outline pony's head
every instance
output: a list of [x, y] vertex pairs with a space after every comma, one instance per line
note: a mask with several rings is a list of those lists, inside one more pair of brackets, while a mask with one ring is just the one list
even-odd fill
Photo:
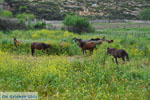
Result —
[[14, 37], [14, 40], [16, 40], [16, 37]]
[[107, 50], [107, 55], [112, 53], [110, 52], [112, 51], [111, 48], [108, 47]]
[[80, 38], [73, 38], [72, 42], [77, 42], [79, 39]]
[[47, 50], [50, 50], [52, 48], [50, 44], [47, 44], [46, 46]]
[[105, 38], [105, 35], [102, 39], [102, 41], [103, 41], [107, 40]]

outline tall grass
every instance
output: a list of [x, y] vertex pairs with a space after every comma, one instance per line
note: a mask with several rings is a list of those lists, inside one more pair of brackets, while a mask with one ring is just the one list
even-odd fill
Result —
[[[75, 35], [66, 31], [55, 31], [41, 30], [19, 31], [12, 31], [11, 33], [7, 34], [0, 33], [1, 38], [0, 43], [0, 84], [0, 91], [37, 91], [41, 100], [45, 99], [60, 100], [69, 99], [86, 100], [123, 100], [127, 99], [132, 100], [149, 100], [150, 96], [150, 86], [149, 88], [150, 80], [150, 45], [149, 47], [150, 38], [149, 34], [150, 30], [149, 28], [141, 28], [143, 29], [120, 29], [116, 30], [114, 29], [102, 30], [96, 33], [90, 34], [79, 35]], [[81, 50], [76, 43], [72, 43], [72, 37], [79, 37], [84, 39], [88, 39], [98, 37], [103, 37], [104, 35], [108, 39], [112, 39], [115, 41], [112, 44], [104, 43], [101, 45], [97, 46], [97, 50], [94, 50], [93, 54], [82, 55]], [[130, 62], [126, 62], [123, 65], [123, 61], [119, 58], [119, 65], [117, 65], [112, 61], [111, 56], [106, 54], [107, 47], [112, 47], [125, 49], [128, 53], [130, 58]], [[49, 43], [53, 46], [53, 50], [49, 52], [52, 54], [48, 56], [47, 54], [40, 51], [36, 51], [36, 57], [32, 57], [30, 53], [30, 44], [35, 41]], [[13, 44], [13, 38], [14, 36], [23, 41], [23, 45], [19, 48], [15, 48]], [[141, 34], [145, 33], [146, 35], [140, 35], [140, 31]], [[62, 48], [59, 44], [63, 43]], [[131, 30], [135, 34], [131, 34]]]

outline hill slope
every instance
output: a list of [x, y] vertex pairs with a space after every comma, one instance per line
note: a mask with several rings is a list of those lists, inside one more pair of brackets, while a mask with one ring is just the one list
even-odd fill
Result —
[[[20, 9], [22, 13], [23, 12], [28, 12], [26, 11], [33, 13], [39, 17], [37, 18], [52, 19], [63, 19], [65, 13], [76, 13], [85, 16], [94, 16], [94, 18], [100, 18], [119, 19], [138, 19], [139, 17], [139, 13], [145, 8], [149, 8], [150, 6], [150, 1], [148, 0], [54, 0], [40, 0], [42, 1], [36, 0], [30, 0], [30, 2], [24, 1], [26, 0], [21, 1], [9, 0], [4, 0], [7, 1], [6, 6], [10, 6], [5, 8], [10, 8], [14, 10], [15, 14], [16, 12], [18, 13]], [[15, 2], [10, 2], [13, 1]], [[19, 1], [19, 5], [18, 3]], [[17, 6], [18, 5], [20, 6]]]

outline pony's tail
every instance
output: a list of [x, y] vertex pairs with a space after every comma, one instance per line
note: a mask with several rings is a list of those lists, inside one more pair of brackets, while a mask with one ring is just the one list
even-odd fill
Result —
[[34, 56], [34, 49], [31, 45], [31, 48], [32, 56]]

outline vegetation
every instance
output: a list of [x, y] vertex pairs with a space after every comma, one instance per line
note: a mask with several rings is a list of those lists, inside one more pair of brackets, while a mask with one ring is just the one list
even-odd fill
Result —
[[15, 15], [25, 13], [34, 14], [37, 19], [55, 20], [57, 19], [58, 20], [62, 20], [64, 16], [63, 16], [64, 14], [60, 12], [60, 9], [58, 5], [51, 1], [48, 1], [44, 2], [36, 0], [35, 2], [35, 0], [31, 2], [30, 0], [5, 0], [5, 2], [7, 2], [9, 7], [11, 8], [9, 9], [13, 9], [12, 11], [13, 15]]
[[[84, 13], [80, 15], [82, 15], [92, 19], [110, 19], [108, 20], [117, 19], [139, 19], [139, 17], [140, 11], [146, 8], [149, 8], [149, 5], [148, 5], [150, 2], [149, 0], [115, 0], [115, 3], [114, 0], [73, 0], [71, 2], [68, 0], [41, 0], [5, 0], [5, 2], [7, 2], [11, 10], [12, 9], [13, 9], [13, 13], [14, 15], [20, 13], [33, 13], [38, 19], [55, 20], [63, 20], [66, 15], [66, 13], [74, 13], [78, 14], [82, 12]], [[83, 11], [87, 11], [86, 13]], [[117, 18], [116, 16], [117, 13]]]
[[141, 20], [150, 20], [150, 8], [146, 8], [148, 9], [145, 9], [141, 12], [140, 17]]
[[11, 12], [7, 10], [3, 10], [0, 12], [0, 16], [10, 18], [14, 17], [13, 16], [12, 12]]
[[87, 32], [94, 32], [94, 28], [92, 26], [89, 22], [89, 20], [83, 17], [77, 15], [71, 16], [69, 15], [65, 17], [64, 22], [64, 26], [65, 24], [68, 28], [68, 30], [76, 33]]
[[1, 17], [3, 18], [0, 17], [0, 24], [1, 22], [0, 26], [0, 30], [7, 31], [5, 30], [9, 31], [8, 30], [23, 29], [27, 29], [27, 26], [24, 24], [19, 22], [19, 21], [12, 18], [11, 19], [9, 18], [5, 18]]
[[[71, 33], [67, 31], [49, 30], [41, 29], [43, 30], [35, 30], [21, 31], [17, 30], [4, 33], [0, 31], [0, 59], [1, 57], [0, 66], [0, 90], [5, 92], [12, 91], [29, 91], [27, 92], [38, 91], [40, 99], [66, 100], [71, 99], [93, 99], [91, 100], [100, 99], [107, 100], [111, 99], [114, 100], [116, 99], [121, 100], [125, 99], [132, 100], [149, 100], [150, 96], [150, 86], [149, 88], [150, 80], [150, 44], [149, 46], [150, 38], [150, 28], [121, 28], [119, 29], [114, 29], [100, 30], [92, 34], [88, 34], [80, 35]], [[81, 48], [79, 48], [77, 44], [72, 42], [72, 37], [78, 37], [83, 39], [87, 39], [99, 37], [101, 38], [105, 35], [106, 39], [113, 39], [114, 43], [110, 44], [104, 43], [97, 48], [92, 55], [82, 55]], [[123, 64], [122, 60], [119, 60], [119, 64], [118, 66], [112, 61], [111, 56], [106, 54], [107, 47], [112, 47], [125, 49], [128, 53], [130, 58], [130, 62]], [[30, 44], [35, 41], [47, 43], [52, 44], [52, 49], [49, 53], [49, 57], [45, 52], [39, 51], [35, 51], [35, 57], [31, 57]], [[17, 37], [18, 40], [22, 40], [23, 44], [17, 48], [13, 45], [13, 37]], [[59, 45], [63, 43], [63, 45]]]
[[46, 22], [44, 21], [37, 21], [36, 23], [31, 26], [35, 29], [45, 29], [46, 27]]
[[1, 3], [5, 0], [0, 0], [0, 4]]
[[33, 14], [21, 13], [23, 14], [18, 14], [17, 13], [16, 18], [20, 20], [20, 22], [21, 22], [25, 23], [23, 22], [28, 21], [28, 25], [29, 25], [31, 21], [35, 19], [35, 15]]

